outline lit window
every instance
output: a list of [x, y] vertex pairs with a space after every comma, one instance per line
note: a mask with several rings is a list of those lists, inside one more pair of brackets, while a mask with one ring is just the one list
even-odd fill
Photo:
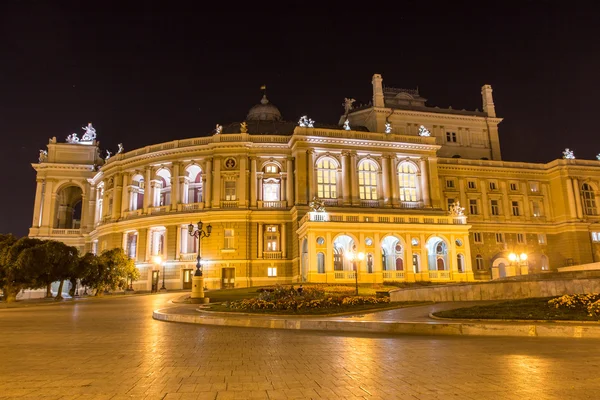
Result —
[[324, 253], [320, 252], [317, 255], [317, 272], [321, 274], [325, 273], [325, 258]]
[[369, 161], [364, 161], [359, 166], [359, 173], [358, 177], [359, 183], [359, 193], [360, 199], [365, 200], [378, 200], [377, 189], [377, 167], [373, 162]]
[[232, 249], [234, 244], [234, 230], [232, 229], [225, 229], [224, 234], [224, 248], [227, 249]]
[[501, 215], [500, 214], [500, 209], [499, 205], [498, 200], [492, 200], [490, 201], [491, 207], [491, 214], [495, 216]]
[[481, 232], [473, 232], [473, 235], [474, 243], [478, 243], [479, 244], [483, 243], [482, 235]]
[[92, 247], [91, 252], [96, 255], [98, 254], [98, 240], [94, 240], [92, 243]]
[[597, 210], [595, 198], [595, 193], [592, 187], [588, 183], [584, 183], [581, 188], [581, 194], [583, 198], [584, 202], [584, 207], [587, 215], [597, 215]]
[[317, 185], [318, 197], [322, 199], [337, 199], [337, 166], [335, 162], [328, 158], [323, 158], [318, 161], [317, 166]]
[[517, 243], [522, 244], [526, 243], [525, 242], [525, 234], [521, 233], [518, 233], [517, 236]]
[[544, 234], [538, 234], [538, 243], [541, 244], [546, 244], [546, 235]]
[[268, 276], [271, 277], [276, 277], [277, 275], [277, 267], [268, 267]]
[[280, 183], [279, 179], [271, 178], [263, 180], [263, 201], [280, 201]]
[[592, 239], [592, 241], [595, 242], [600, 242], [600, 232], [593, 232], [591, 233]]
[[484, 269], [484, 261], [482, 256], [478, 254], [476, 257], [476, 268], [479, 272], [480, 271]]
[[325, 239], [322, 237], [318, 237], [317, 240], [317, 244], [319, 245], [323, 245], [325, 243]]
[[138, 236], [137, 232], [127, 232], [125, 235], [125, 249], [124, 249], [127, 256], [132, 259], [136, 259], [137, 251], [137, 242]]
[[536, 193], [534, 192], [539, 192], [539, 183], [537, 182], [531, 182], [529, 183], [530, 189], [530, 191]]
[[496, 239], [496, 243], [504, 243], [505, 241], [504, 234], [502, 233], [496, 233], [495, 235]]
[[267, 165], [265, 168], [265, 172], [268, 173], [278, 173], [279, 171], [278, 167], [275, 165]]
[[232, 201], [236, 200], [236, 182], [234, 181], [226, 181], [224, 182], [225, 194], [225, 200], [228, 201]]
[[478, 209], [477, 200], [475, 199], [470, 199], [469, 202], [469, 210], [470, 214], [475, 215], [479, 214]]
[[413, 202], [417, 201], [417, 196], [416, 192], [417, 186], [417, 172], [416, 168], [413, 164], [408, 162], [405, 162], [398, 165], [399, 182], [400, 198], [401, 201], [409, 201]]
[[541, 212], [540, 203], [536, 201], [533, 201], [532, 204], [533, 216], [535, 217], [539, 217], [541, 216]]
[[511, 202], [512, 206], [512, 212], [513, 216], [520, 216], [520, 212], [519, 205], [518, 201], [513, 201]]
[[163, 226], [159, 228], [155, 228], [151, 229], [150, 234], [150, 254], [153, 256], [159, 256], [157, 255], [164, 256], [165, 254], [165, 238], [166, 230]]

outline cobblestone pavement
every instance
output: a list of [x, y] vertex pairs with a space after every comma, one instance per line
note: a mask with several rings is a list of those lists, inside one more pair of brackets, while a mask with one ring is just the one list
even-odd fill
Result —
[[0, 310], [0, 399], [347, 399], [564, 399], [597, 399], [600, 388], [600, 357], [599, 342], [591, 340], [523, 338], [484, 338], [363, 335], [221, 327], [168, 323], [152, 320], [152, 309], [164, 307], [167, 300], [181, 294], [156, 295], [80, 302], [55, 306]]

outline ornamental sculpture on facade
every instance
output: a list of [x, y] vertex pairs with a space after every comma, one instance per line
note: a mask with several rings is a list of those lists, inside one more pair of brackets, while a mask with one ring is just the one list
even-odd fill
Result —
[[346, 119], [343, 125], [343, 128], [346, 130], [351, 130], [350, 124], [348, 119]]
[[575, 159], [574, 152], [569, 149], [570, 148], [566, 148], [563, 152], [563, 159]]
[[597, 160], [600, 160], [600, 154], [597, 154], [596, 156]]
[[86, 142], [91, 142], [95, 140], [96, 138], [96, 130], [97, 129], [93, 128], [91, 121], [86, 127], [82, 127], [82, 128], [85, 132], [81, 139], [81, 141]]
[[72, 133], [71, 135], [67, 136], [66, 141], [68, 143], [72, 144], [76, 144], [80, 142], [80, 140], [77, 135], [76, 133]]
[[118, 150], [116, 154], [121, 154], [124, 150], [123, 145], [124, 144], [120, 143], [118, 145]]
[[215, 133], [216, 134], [221, 134], [223, 129], [222, 125], [218, 124], [216, 124]]
[[105, 161], [108, 161], [110, 158], [112, 153], [108, 150], [106, 150], [107, 156], [106, 154]]
[[48, 154], [46, 150], [40, 150], [39, 157], [39, 163], [41, 163], [47, 161]]
[[464, 216], [464, 207], [460, 207], [460, 203], [459, 201], [455, 201], [449, 208], [449, 214], [454, 217], [459, 217]]
[[357, 100], [350, 98], [345, 98], [343, 103], [342, 104], [345, 110], [345, 115], [347, 115], [353, 108], [353, 103]]
[[386, 134], [390, 134], [392, 131], [392, 124], [389, 122], [385, 122], [385, 132]]
[[431, 135], [429, 130], [422, 125], [421, 125], [418, 132], [419, 136], [428, 137], [432, 136]]
[[247, 123], [245, 121], [240, 124], [240, 132], [243, 133], [247, 133], [248, 129]]
[[314, 121], [311, 119], [307, 118], [307, 116], [306, 115], [301, 117], [298, 123], [300, 127], [306, 127], [313, 128], [314, 126]]
[[324, 201], [316, 197], [315, 196], [311, 202], [310, 201], [309, 208], [310, 206], [312, 212], [325, 212], [325, 206]]

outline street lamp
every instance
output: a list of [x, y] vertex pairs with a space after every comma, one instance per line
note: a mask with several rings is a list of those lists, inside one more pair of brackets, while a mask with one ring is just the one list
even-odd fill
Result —
[[159, 255], [153, 257], [153, 262], [160, 267], [162, 264], [163, 269], [162, 274], [162, 287], [158, 290], [162, 291], [166, 291], [167, 290], [165, 284], [165, 264], [163, 261], [161, 256]]
[[[188, 231], [189, 235], [198, 239], [198, 249], [196, 271], [192, 279], [193, 284], [191, 296], [192, 302], [195, 299], [204, 299], [204, 280], [201, 262], [201, 239], [210, 236], [212, 231], [212, 227], [209, 223], [205, 231], [203, 228], [203, 222], [199, 221], [195, 227], [193, 223], [188, 224]], [[199, 300], [204, 302], [206, 300]]]
[[[511, 252], [508, 257], [512, 265], [518, 266], [519, 268], [519, 274], [523, 275], [523, 267], [527, 267], [527, 261], [528, 257], [526, 253], [522, 253], [519, 255], [513, 252]], [[527, 274], [528, 270], [525, 270], [525, 274]]]
[[359, 266], [357, 261], [356, 260], [360, 261], [364, 260], [365, 254], [362, 252], [355, 253], [355, 248], [352, 249], [354, 250], [349, 251], [348, 256], [348, 258], [352, 263], [354, 271], [355, 279], [356, 295], [360, 294], [359, 293], [358, 284], [358, 270]]

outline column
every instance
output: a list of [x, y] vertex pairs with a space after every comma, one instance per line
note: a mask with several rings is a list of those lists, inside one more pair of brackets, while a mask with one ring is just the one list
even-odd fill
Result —
[[46, 178], [45, 183], [44, 198], [41, 213], [41, 219], [42, 223], [41, 226], [49, 228], [52, 228], [51, 224], [52, 222], [50, 218], [51, 216], [51, 212], [53, 204], [52, 199], [52, 194], [54, 183], [52, 180]]
[[329, 274], [333, 274], [333, 259], [334, 255], [333, 250], [332, 236], [331, 232], [327, 231], [325, 237], [326, 243], [325, 264], [326, 282], [327, 280], [327, 275]]
[[357, 155], [355, 151], [350, 152], [350, 175], [351, 187], [350, 191], [351, 197], [351, 201], [352, 205], [356, 205], [356, 206], [360, 205], [359, 189], [358, 185], [357, 164]]
[[87, 201], [88, 196], [87, 198], [86, 192], [82, 194], [81, 203], [81, 212], [80, 225], [80, 229], [82, 232], [86, 230], [86, 226], [88, 218], [87, 211], [85, 208], [85, 205]]
[[113, 199], [112, 212], [111, 219], [117, 221], [121, 213], [121, 202], [122, 198], [123, 188], [122, 174], [116, 173], [114, 178]]
[[[36, 190], [34, 206], [34, 210], [32, 223], [32, 227], [40, 227], [40, 221], [42, 205], [43, 197], [43, 180], [39, 178], [36, 181]], [[85, 204], [82, 200], [82, 208], [84, 204]]]
[[204, 208], [211, 208], [212, 182], [213, 182], [212, 175], [212, 158], [206, 158], [206, 172], [205, 170], [206, 178], [206, 184], [203, 190]]
[[573, 184], [573, 188], [575, 200], [577, 215], [578, 220], [583, 218], [583, 216], [582, 201], [580, 191], [580, 186], [577, 178], [572, 178]]
[[400, 206], [399, 186], [399, 182], [397, 170], [395, 161], [396, 157], [391, 155], [390, 160], [390, 176], [392, 193], [392, 197], [391, 202], [392, 202], [392, 206], [396, 208]]
[[567, 191], [567, 195], [569, 210], [569, 217], [572, 218], [576, 218], [577, 216], [576, 206], [572, 183], [571, 178], [566, 177], [566, 181]]
[[236, 193], [238, 200], [239, 207], [248, 207], [248, 200], [246, 192], [247, 192], [247, 158], [248, 157], [244, 156], [239, 158], [239, 176], [237, 189], [237, 193]]
[[258, 248], [257, 257], [260, 259], [264, 258], [263, 257], [263, 223], [259, 223], [258, 226]]
[[428, 162], [428, 158], [424, 157], [420, 159], [421, 178], [422, 198], [424, 207], [429, 208], [431, 207], [431, 203], [429, 185]]
[[173, 165], [173, 175], [171, 181], [171, 210], [175, 211], [177, 210], [177, 206], [181, 201], [179, 180], [180, 168], [180, 163], [176, 161]]
[[257, 163], [256, 157], [250, 157], [250, 170], [251, 168], [250, 177], [250, 207], [256, 208], [257, 206]]
[[130, 173], [124, 172], [122, 176], [122, 185], [121, 208], [121, 214], [120, 212], [121, 217], [124, 217], [125, 212], [131, 210], [130, 202], [130, 198], [129, 181]]
[[284, 260], [287, 256], [287, 240], [286, 238], [287, 234], [286, 225], [287, 224], [284, 223], [280, 224], [281, 245], [282, 257]]
[[342, 193], [343, 205], [346, 206], [351, 204], [350, 191], [350, 173], [348, 163], [349, 165], [349, 151], [342, 151], [341, 161], [342, 177], [342, 182], [341, 180], [342, 188]]
[[286, 185], [287, 175], [284, 173], [280, 173], [280, 193], [279, 200], [283, 202], [286, 197], [285, 190], [286, 192]]
[[186, 204], [190, 203], [189, 194], [189, 178], [186, 176], [179, 176], [179, 180], [180, 194], [181, 192], [180, 199], [182, 204]]
[[294, 180], [293, 161], [293, 157], [287, 157], [287, 168], [286, 191], [286, 196], [287, 206], [291, 208], [294, 204], [293, 190]]
[[391, 207], [390, 181], [389, 155], [385, 155], [381, 157], [381, 164], [382, 168], [381, 173], [381, 178], [383, 201], [383, 207]]
[[259, 202], [263, 201], [263, 174], [262, 172], [257, 174], [258, 182], [258, 200]]
[[153, 200], [153, 195], [151, 186], [152, 172], [152, 167], [147, 167], [145, 171], [144, 186], [144, 190], [143, 205], [144, 213], [147, 213], [152, 200]]
[[299, 205], [307, 205], [308, 190], [307, 192], [308, 184], [308, 172], [307, 174], [308, 154], [302, 149], [298, 149], [295, 155], [295, 163], [294, 186], [294, 204]]
[[221, 194], [221, 172], [220, 174], [221, 167], [221, 159], [214, 157], [214, 168], [213, 187], [212, 208], [220, 208]]
[[308, 149], [307, 152], [307, 166], [308, 188], [308, 193], [309, 197], [308, 200], [310, 203], [315, 196], [315, 178], [314, 174], [315, 170], [314, 153], [314, 149]]
[[[96, 218], [95, 211], [96, 213], [96, 199], [97, 201], [96, 187], [90, 184], [89, 188], [88, 205], [87, 204], [88, 210], [88, 217], [86, 218], [87, 226], [87, 231], [90, 232], [94, 229]], [[82, 208], [84, 205], [82, 202]]]

